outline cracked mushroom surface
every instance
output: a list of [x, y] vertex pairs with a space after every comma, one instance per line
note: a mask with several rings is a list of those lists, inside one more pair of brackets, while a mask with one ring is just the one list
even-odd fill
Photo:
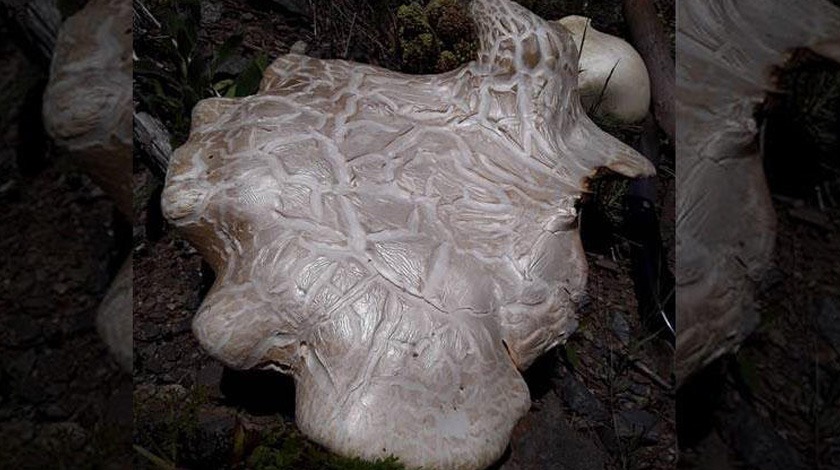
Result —
[[530, 407], [529, 391], [519, 372], [549, 349], [564, 342], [576, 327], [575, 306], [585, 287], [586, 265], [577, 227], [576, 202], [596, 169], [604, 166], [631, 177], [653, 174], [650, 162], [594, 125], [582, 110], [577, 92], [577, 51], [569, 34], [508, 0], [473, 0], [469, 9], [481, 41], [477, 61], [441, 75], [409, 75], [347, 61], [317, 59], [291, 54], [280, 57], [266, 71], [258, 94], [243, 99], [205, 99], [195, 108], [189, 140], [172, 155], [162, 199], [165, 216], [197, 247], [218, 275], [194, 320], [193, 330], [203, 347], [231, 368], [272, 368], [295, 376], [296, 422], [305, 434], [336, 452], [371, 459], [394, 455], [409, 467], [480, 469], [502, 456], [514, 425]]
[[675, 373], [680, 382], [721, 355], [734, 350], [759, 322], [754, 300], [756, 286], [771, 263], [775, 236], [775, 214], [763, 169], [754, 112], [774, 85], [771, 74], [774, 67], [783, 65], [787, 54], [796, 48], [810, 48], [823, 55], [840, 61], [840, 9], [825, 0], [805, 0], [794, 2], [779, 0], [716, 0], [700, 2], [677, 2], [677, 121], [677, 220], [676, 224], [677, 286], [677, 341]]

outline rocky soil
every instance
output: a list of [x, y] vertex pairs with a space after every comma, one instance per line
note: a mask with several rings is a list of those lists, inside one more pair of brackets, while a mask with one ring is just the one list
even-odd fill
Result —
[[96, 309], [129, 246], [131, 236], [126, 223], [115, 220], [113, 203], [64, 157], [50, 149], [40, 124], [39, 94], [43, 91], [44, 70], [28, 59], [22, 49], [10, 40], [8, 30], [0, 28], [2, 40], [0, 95], [4, 113], [0, 120], [0, 243], [0, 436], [0, 468], [125, 468], [130, 455], [132, 378], [117, 366], [95, 330]]

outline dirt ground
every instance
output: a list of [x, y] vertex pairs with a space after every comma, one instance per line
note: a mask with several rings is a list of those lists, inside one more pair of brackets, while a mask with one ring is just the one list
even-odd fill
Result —
[[[157, 200], [161, 180], [142, 165], [136, 165], [135, 183], [140, 195], [150, 196], [148, 205], [139, 205], [135, 229], [134, 270], [135, 340], [135, 467], [144, 468], [174, 464], [187, 468], [397, 468], [392, 462], [365, 467], [333, 455], [302, 437], [294, 425], [294, 389], [291, 380], [276, 374], [228, 371], [202, 351], [190, 332], [190, 322], [213, 278], [197, 253], [161, 220]], [[510, 469], [595, 469], [672, 468], [676, 462], [674, 400], [671, 384], [672, 349], [668, 341], [651, 334], [640, 325], [630, 272], [627, 242], [616, 227], [589, 254], [589, 301], [580, 309], [581, 327], [566, 346], [548, 353], [525, 373], [533, 399], [532, 409], [515, 430], [508, 454], [493, 468]], [[328, 58], [334, 47], [315, 39], [309, 18], [296, 16], [272, 7], [254, 7], [258, 3], [221, 0], [203, 8], [206, 14], [199, 32], [200, 48], [211, 51], [235, 31], [244, 31], [244, 40], [237, 52], [246, 60], [263, 51], [272, 57], [287, 51], [298, 40], [309, 42], [311, 54]], [[567, 2], [554, 2], [558, 17], [574, 13], [594, 16], [598, 27], [615, 34], [625, 35], [618, 2]], [[673, 156], [666, 147], [657, 204], [669, 258], [673, 264]], [[138, 52], [155, 54], [156, 33], [151, 25], [135, 43]], [[148, 2], [152, 16], [164, 16], [163, 4]], [[162, 122], [171, 124], [170, 116], [160, 115]]]
[[37, 174], [25, 176], [16, 171], [4, 174], [0, 185], [7, 188], [0, 196], [0, 311], [0, 412], [0, 468], [80, 468], [88, 466], [123, 469], [130, 453], [132, 377], [119, 369], [96, 332], [95, 323], [96, 309], [118, 267], [116, 261], [119, 256], [112, 219], [113, 205], [88, 179], [59, 158]]
[[68, 158], [52, 149], [42, 127], [40, 99], [46, 79], [46, 67], [21, 44], [4, 15], [0, 13], [0, 469], [83, 468], [125, 468], [130, 458], [132, 376], [120, 370], [101, 340], [95, 328], [96, 309], [131, 243], [129, 223], [115, 219], [113, 204]]

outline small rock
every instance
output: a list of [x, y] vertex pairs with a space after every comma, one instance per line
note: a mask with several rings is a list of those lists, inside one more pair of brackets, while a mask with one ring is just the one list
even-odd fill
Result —
[[606, 452], [591, 437], [572, 428], [568, 423], [569, 417], [564, 415], [559, 397], [552, 392], [540, 401], [540, 411], [531, 410], [514, 428], [511, 438], [509, 457], [497, 467], [501, 470], [552, 469], [575, 470], [599, 470], [605, 468], [608, 458]]
[[253, 14], [246, 12], [241, 15], [241, 17], [243, 21], [253, 21], [255, 17], [254, 16]]
[[829, 297], [824, 297], [817, 302], [815, 323], [819, 334], [823, 336], [836, 351], [840, 354], [840, 307], [837, 300]]
[[140, 340], [147, 341], [151, 341], [157, 339], [161, 336], [161, 328], [157, 324], [153, 323], [143, 323], [140, 327], [138, 332], [138, 336]]
[[591, 421], [599, 423], [605, 421], [609, 418], [609, 414], [606, 408], [585, 385], [578, 381], [572, 374], [567, 374], [561, 380], [560, 389], [560, 393], [564, 403], [571, 411]]
[[659, 439], [659, 434], [656, 428], [659, 421], [655, 415], [643, 410], [627, 410], [619, 413], [617, 421], [617, 429], [619, 438], [636, 439], [643, 445], [655, 444]]
[[[246, 57], [237, 55], [239, 56], [232, 57], [222, 63], [218, 69], [218, 73], [234, 76], [238, 76], [250, 65], [251, 61]], [[188, 252], [189, 255], [193, 254], [192, 252]]]
[[88, 439], [87, 432], [78, 423], [72, 422], [61, 422], [59, 423], [48, 423], [42, 428], [41, 432], [36, 440], [41, 448], [55, 450], [61, 450], [65, 449], [78, 450], [82, 448]]
[[177, 402], [183, 400], [187, 396], [188, 392], [186, 388], [178, 384], [169, 384], [158, 387], [155, 393], [155, 399], [167, 402]]
[[308, 44], [300, 39], [292, 45], [290, 49], [290, 53], [302, 55], [306, 54], [308, 48]]
[[630, 341], [630, 326], [622, 312], [618, 311], [614, 311], [612, 318], [611, 327], [613, 333], [616, 337], [624, 346], [628, 346]]
[[200, 16], [202, 25], [210, 25], [216, 23], [222, 16], [223, 5], [218, 2], [212, 2], [202, 1], [200, 4]]

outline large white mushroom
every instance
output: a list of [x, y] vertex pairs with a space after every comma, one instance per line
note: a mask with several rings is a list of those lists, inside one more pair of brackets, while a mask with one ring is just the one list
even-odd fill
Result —
[[840, 9], [825, 0], [708, 0], [677, 3], [677, 162], [677, 326], [676, 375], [681, 382], [708, 363], [737, 347], [759, 322], [753, 299], [755, 288], [771, 261], [775, 235], [775, 216], [763, 171], [754, 116], [755, 110], [774, 85], [771, 75], [774, 67], [783, 65], [790, 50], [805, 47], [840, 61]]
[[564, 342], [576, 327], [576, 302], [585, 289], [586, 263], [577, 228], [576, 201], [599, 166], [630, 176], [651, 175], [654, 170], [647, 160], [594, 125], [581, 107], [577, 91], [577, 50], [567, 30], [553, 26], [510, 0], [472, 0], [470, 10], [481, 43], [477, 61], [442, 75], [413, 76], [352, 62], [320, 60], [294, 54], [281, 57], [267, 69], [257, 95], [241, 99], [208, 99], [195, 107], [189, 140], [172, 155], [162, 199], [163, 214], [201, 251], [218, 276], [194, 320], [193, 330], [203, 347], [226, 365], [237, 368], [270, 368], [293, 375], [296, 385], [296, 421], [304, 433], [338, 453], [373, 459], [393, 454], [409, 466], [443, 469], [481, 469], [502, 455], [513, 427], [531, 405], [520, 371], [549, 349]]
[[646, 118], [650, 105], [650, 81], [645, 63], [637, 51], [623, 39], [599, 31], [592, 26], [589, 17], [570, 15], [554, 22], [569, 30], [579, 51], [579, 91], [583, 107], [597, 116], [605, 116], [622, 123], [634, 123]]

